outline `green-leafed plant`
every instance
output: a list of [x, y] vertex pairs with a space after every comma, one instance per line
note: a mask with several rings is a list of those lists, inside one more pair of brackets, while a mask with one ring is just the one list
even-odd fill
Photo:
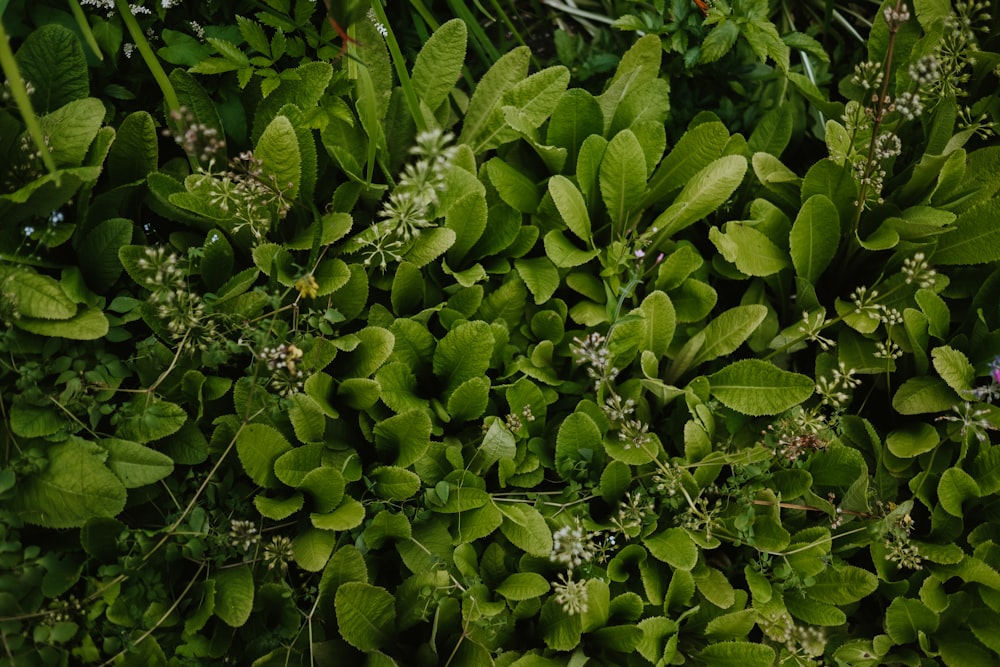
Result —
[[[0, 460], [0, 665], [648, 665], [990, 665], [1000, 653], [992, 628], [1000, 622], [996, 495], [1000, 491], [998, 317], [998, 148], [993, 140], [998, 56], [983, 49], [984, 6], [887, 1], [874, 19], [865, 57], [830, 102], [816, 89], [764, 111], [746, 136], [706, 111], [679, 127], [671, 117], [672, 53], [657, 33], [637, 38], [600, 86], [589, 71], [585, 89], [565, 65], [534, 68], [528, 47], [512, 48], [467, 86], [469, 24], [411, 3], [432, 31], [414, 56], [384, 10], [293, 0], [269, 0], [225, 9], [162, 6], [150, 14], [86, 13], [2, 13], [22, 34], [0, 58], [7, 81], [0, 109], [0, 315], [0, 382], [5, 445]], [[126, 100], [90, 86], [116, 68], [137, 76], [149, 69], [138, 89], [163, 91], [162, 98]], [[720, 5], [708, 12], [717, 26], [740, 23], [752, 48], [760, 35]], [[135, 40], [135, 62], [111, 48], [114, 26]], [[806, 111], [822, 122], [817, 143], [801, 131]], [[88, 27], [107, 60], [88, 61]]]

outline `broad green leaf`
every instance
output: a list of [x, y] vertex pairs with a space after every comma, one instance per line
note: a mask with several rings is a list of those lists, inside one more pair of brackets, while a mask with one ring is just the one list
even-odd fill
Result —
[[319, 583], [319, 607], [331, 616], [334, 612], [333, 604], [336, 591], [343, 584], [350, 581], [366, 582], [368, 578], [367, 568], [363, 555], [353, 544], [346, 544], [338, 549], [328, 561]]
[[13, 319], [13, 323], [19, 328], [32, 333], [52, 337], [59, 337], [74, 340], [95, 340], [103, 337], [109, 332], [109, 321], [102, 311], [96, 308], [85, 308], [69, 319], [61, 320], [34, 319], [24, 318]]
[[840, 236], [840, 226], [839, 215], [835, 206], [826, 196], [818, 194], [810, 197], [803, 204], [793, 224], [789, 241], [792, 262], [798, 275], [815, 284], [836, 254]]
[[542, 515], [533, 507], [518, 503], [498, 503], [498, 507], [504, 515], [500, 530], [511, 543], [533, 556], [548, 557], [553, 549], [552, 534]]
[[254, 156], [260, 160], [265, 178], [271, 179], [275, 186], [280, 189], [285, 199], [294, 200], [298, 194], [302, 180], [302, 171], [301, 156], [297, 136], [291, 121], [285, 116], [278, 114], [266, 127], [256, 145]]
[[929, 424], [922, 422], [915, 422], [906, 425], [889, 433], [886, 438], [886, 446], [893, 455], [903, 459], [916, 457], [935, 448], [940, 443], [940, 437], [936, 429]]
[[455, 422], [478, 420], [487, 409], [491, 385], [486, 377], [481, 376], [467, 380], [458, 386], [447, 399], [446, 408], [448, 413]]
[[184, 424], [187, 419], [187, 415], [183, 408], [175, 403], [164, 401], [153, 395], [138, 395], [127, 404], [127, 409], [120, 412], [126, 416], [119, 421], [115, 433], [118, 438], [143, 443], [161, 439], [178, 431]]
[[336, 364], [340, 377], [353, 378], [362, 378], [369, 377], [382, 366], [392, 353], [395, 337], [389, 330], [374, 326], [368, 326], [356, 333], [359, 345], [347, 353], [338, 355]]
[[274, 471], [274, 464], [282, 454], [291, 450], [291, 446], [281, 433], [272, 427], [264, 424], [249, 424], [241, 430], [236, 440], [237, 453], [244, 469], [256, 485], [266, 488], [277, 488], [280, 483]]
[[467, 27], [463, 20], [456, 18], [441, 25], [424, 44], [417, 56], [412, 72], [412, 84], [422, 102], [432, 111], [436, 110], [444, 101], [460, 76], [466, 53]]
[[154, 483], [170, 475], [174, 468], [173, 462], [169, 456], [138, 443], [116, 438], [109, 438], [101, 441], [101, 446], [108, 451], [108, 457], [105, 463], [119, 478], [126, 488], [136, 488]]
[[373, 429], [376, 450], [381, 458], [387, 462], [405, 468], [411, 466], [422, 457], [430, 445], [430, 438], [432, 427], [430, 418], [425, 410], [415, 409], [382, 420]]
[[638, 208], [642, 209], [662, 201], [672, 192], [685, 186], [696, 174], [721, 155], [724, 147], [730, 136], [724, 125], [720, 122], [715, 121], [700, 124], [686, 131], [656, 169], [648, 184], [648, 191]]
[[412, 531], [408, 518], [404, 515], [387, 510], [383, 510], [376, 515], [366, 526], [363, 532], [364, 540], [368, 547], [375, 549], [379, 548], [385, 541], [398, 539], [405, 540], [411, 539]]
[[422, 231], [404, 257], [408, 261], [419, 267], [425, 266], [448, 251], [454, 244], [456, 240], [456, 232], [450, 228], [436, 227]]
[[573, 268], [586, 263], [598, 255], [598, 250], [581, 250], [565, 237], [561, 230], [553, 230], [546, 233], [543, 242], [547, 256], [556, 267], [563, 268]]
[[942, 508], [949, 514], [958, 517], [963, 517], [963, 503], [970, 499], [979, 498], [981, 494], [979, 487], [973, 477], [960, 468], [954, 468], [945, 469], [940, 478], [937, 489], [938, 499]]
[[332, 511], [324, 513], [310, 513], [310, 520], [314, 527], [327, 531], [349, 531], [361, 525], [365, 517], [365, 507], [358, 501], [348, 495], [343, 500], [341, 504]]
[[713, 226], [709, 232], [709, 237], [725, 260], [734, 264], [739, 271], [749, 276], [770, 276], [789, 266], [788, 254], [776, 245], [763, 233], [754, 227], [740, 222], [730, 222], [725, 224], [722, 232]]
[[742, 306], [738, 306], [723, 312], [705, 326], [703, 332], [706, 339], [694, 358], [692, 365], [696, 366], [734, 352], [750, 335], [760, 324], [767, 315], [767, 308], [759, 303]]
[[310, 444], [290, 449], [275, 459], [273, 469], [276, 477], [283, 483], [294, 488], [299, 487], [306, 475], [322, 465], [322, 458], [325, 446], [321, 444]]
[[83, 526], [89, 519], [99, 517], [113, 517], [125, 508], [126, 489], [120, 480], [102, 463], [92, 445], [85, 445], [81, 440], [73, 439], [66, 442], [49, 446], [44, 453], [49, 465], [42, 471], [19, 476], [14, 495], [5, 503], [7, 508], [19, 515], [23, 521], [48, 528], [67, 528]]
[[673, 339], [677, 321], [675, 309], [669, 297], [663, 292], [658, 290], [649, 293], [640, 305], [639, 310], [643, 313], [646, 331], [641, 349], [650, 351], [658, 357], [665, 357]]
[[814, 390], [814, 381], [807, 376], [783, 370], [765, 361], [754, 359], [746, 359], [733, 363], [708, 377], [712, 395], [725, 405], [741, 413], [754, 416], [775, 415], [803, 402], [811, 396]]
[[486, 173], [500, 198], [515, 210], [521, 213], [534, 213], [539, 205], [541, 194], [533, 181], [526, 175], [500, 158], [493, 158], [486, 163]]
[[550, 597], [542, 607], [538, 622], [545, 644], [551, 649], [559, 651], [570, 651], [578, 647], [581, 639], [582, 629], [582, 621], [579, 614], [568, 614], [559, 603]]
[[652, 246], [657, 247], [675, 234], [718, 209], [732, 194], [742, 181], [747, 168], [747, 159], [739, 155], [732, 155], [719, 158], [703, 168], [691, 178], [672, 204], [651, 223], [651, 227], [659, 228]]
[[320, 405], [313, 399], [305, 394], [295, 394], [291, 397], [292, 403], [288, 410], [288, 414], [297, 438], [304, 443], [322, 442], [326, 425], [326, 417]]
[[300, 492], [296, 492], [290, 495], [278, 497], [269, 497], [261, 495], [254, 496], [254, 505], [263, 517], [276, 521], [281, 521], [292, 515], [304, 506], [304, 495]]
[[455, 240], [452, 246], [447, 250], [447, 259], [449, 264], [454, 267], [460, 266], [469, 252], [479, 240], [486, 229], [487, 221], [487, 202], [484, 194], [477, 191], [467, 193], [449, 207], [445, 219], [444, 226], [455, 232]]
[[59, 282], [48, 276], [42, 275], [27, 267], [0, 267], [0, 281], [4, 294], [4, 299], [14, 304], [19, 318], [25, 318], [45, 320], [68, 320], [77, 314], [77, 304], [65, 292]]
[[592, 418], [583, 412], [573, 412], [560, 425], [556, 439], [555, 450], [555, 462], [556, 470], [563, 478], [568, 480], [573, 479], [576, 466], [582, 463], [589, 465], [600, 463], [600, 454], [603, 449], [601, 432]]
[[215, 596], [213, 608], [214, 614], [230, 627], [237, 628], [243, 626], [248, 620], [252, 610], [255, 592], [253, 575], [248, 565], [240, 565], [235, 567], [223, 568], [213, 577]]
[[515, 268], [534, 298], [534, 302], [539, 305], [546, 303], [552, 296], [560, 285], [559, 273], [555, 265], [546, 257], [536, 257], [538, 258], [519, 259], [515, 260]]
[[[479, 155], [488, 150], [518, 139], [522, 135], [509, 126], [505, 120], [504, 107], [513, 107], [519, 111], [518, 117], [520, 122], [530, 127], [537, 128], [548, 119], [567, 87], [570, 79], [570, 73], [564, 66], [548, 67], [527, 77], [522, 77], [508, 90], [504, 94], [494, 108], [488, 121], [488, 126], [484, 127], [476, 141], [471, 143], [474, 154]], [[485, 85], [481, 82], [478, 90]]]
[[484, 375], [488, 369], [493, 352], [494, 340], [492, 330], [485, 321], [464, 322], [450, 331], [438, 344], [433, 356], [433, 373], [444, 380], [444, 390], [447, 394], [467, 380]]
[[107, 160], [107, 169], [110, 180], [117, 184], [131, 183], [144, 178], [158, 168], [158, 139], [155, 124], [151, 115], [144, 111], [137, 111], [127, 115], [116, 131], [115, 141], [110, 148]]
[[418, 492], [421, 485], [420, 478], [412, 471], [396, 466], [380, 466], [368, 474], [373, 484], [372, 490], [381, 498], [392, 501], [402, 501], [410, 498]]
[[733, 639], [746, 637], [752, 629], [758, 619], [758, 612], [754, 609], [746, 609], [717, 616], [707, 624], [704, 631], [707, 636], [713, 639]]
[[334, 550], [337, 540], [337, 536], [334, 532], [311, 527], [307, 527], [299, 530], [292, 541], [292, 552], [296, 565], [309, 572], [318, 572], [324, 568]]
[[503, 124], [503, 117], [500, 112], [501, 100], [515, 85], [524, 80], [527, 75], [530, 57], [530, 51], [526, 46], [520, 46], [510, 51], [495, 62], [483, 76], [472, 95], [462, 126], [459, 142], [474, 145], [479, 144], [479, 136], [486, 131], [497, 131], [492, 126], [494, 121]]
[[[301, 481], [298, 485], [299, 489], [308, 493], [312, 497], [314, 511], [318, 513], [328, 513], [341, 504], [344, 496], [346, 481], [342, 472], [336, 468], [330, 465], [319, 467], [310, 471], [302, 477]], [[275, 468], [279, 467], [276, 462]]]
[[557, 209], [568, 229], [588, 245], [592, 245], [591, 223], [586, 204], [582, 195], [574, 183], [564, 176], [555, 174], [548, 182], [548, 190]]
[[970, 390], [975, 379], [975, 370], [965, 354], [948, 346], [940, 346], [931, 351], [934, 368], [951, 389], [959, 393], [966, 392]]
[[494, 419], [490, 424], [476, 453], [474, 461], [477, 465], [479, 470], [487, 470], [495, 463], [502, 459], [513, 460], [516, 454], [516, 439], [501, 419]]
[[847, 564], [836, 564], [828, 567], [816, 577], [814, 583], [805, 589], [805, 594], [809, 597], [819, 601], [835, 605], [846, 605], [862, 599], [875, 591], [878, 586], [878, 580], [876, 576], [867, 570]]
[[[547, 129], [546, 140], [548, 144], [566, 149], [567, 157], [565, 165], [567, 174], [575, 172], [579, 150], [587, 137], [594, 135], [603, 135], [605, 120], [599, 103], [590, 93], [580, 88], [570, 88], [561, 96], [553, 112]], [[553, 176], [553, 180], [562, 176]]]
[[784, 601], [788, 611], [792, 616], [810, 625], [830, 627], [843, 626], [847, 621], [847, 617], [844, 611], [835, 606], [809, 598], [800, 597], [796, 595], [791, 595]]
[[337, 625], [341, 636], [349, 644], [362, 651], [372, 651], [381, 648], [392, 641], [394, 636], [396, 615], [394, 598], [386, 589], [358, 581], [349, 581], [340, 585], [335, 594], [335, 605]]
[[645, 190], [646, 172], [645, 156], [634, 133], [629, 130], [623, 130], [614, 136], [608, 144], [601, 161], [599, 173], [599, 181], [601, 196], [610, 217], [613, 228], [622, 232], [627, 228], [631, 216], [635, 211], [635, 205], [641, 198]]
[[967, 211], [963, 212], [950, 227], [949, 232], [939, 237], [931, 261], [937, 265], [971, 265], [988, 263], [1000, 259], [1000, 230], [995, 223], [1000, 215], [1000, 199], [993, 198], [975, 206]]
[[892, 407], [901, 414], [909, 415], [949, 411], [959, 400], [954, 391], [938, 378], [923, 376], [916, 376], [905, 381], [894, 394], [892, 401]]
[[510, 575], [494, 589], [499, 594], [508, 600], [517, 601], [527, 600], [543, 595], [551, 590], [549, 582], [539, 574], [532, 572], [521, 572]]
[[98, 224], [81, 240], [78, 249], [80, 267], [91, 289], [99, 293], [105, 291], [115, 283], [122, 272], [122, 264], [118, 255], [119, 248], [130, 242], [133, 230], [133, 222], [123, 218], [112, 218]]
[[266, 127], [286, 104], [293, 104], [305, 112], [315, 107], [321, 98], [333, 75], [333, 68], [329, 62], [319, 61], [310, 61], [286, 72], [281, 85], [258, 104], [254, 116], [251, 137], [252, 142], [256, 143]]
[[100, 100], [93, 98], [87, 98], [71, 102], [47, 115], [38, 119], [43, 131], [50, 141], [50, 149], [57, 166], [76, 167], [82, 164], [93, 141], [104, 119], [105, 109]]
[[718, 61], [731, 50], [740, 34], [739, 26], [733, 21], [723, 21], [715, 26], [704, 38], [701, 49], [700, 63], [710, 63]]
[[917, 641], [920, 633], [931, 634], [937, 630], [939, 619], [937, 615], [918, 600], [905, 597], [895, 597], [885, 612], [885, 628], [887, 633], [896, 644], [905, 644]]
[[667, 563], [678, 570], [691, 571], [695, 566], [698, 559], [698, 547], [684, 530], [680, 528], [667, 528], [667, 529], [644, 539], [643, 543], [652, 555], [659, 560]]
[[90, 90], [86, 58], [77, 36], [71, 31], [56, 23], [45, 23], [28, 33], [15, 55], [22, 79], [30, 83], [35, 88], [30, 101], [36, 113], [48, 113], [70, 102], [88, 97]]
[[732, 641], [711, 644], [699, 653], [700, 660], [705, 664], [715, 667], [769, 667], [775, 662], [776, 656], [774, 649], [766, 645], [742, 641]]
[[783, 105], [772, 108], [759, 119], [748, 140], [748, 148], [751, 153], [765, 152], [779, 157], [787, 146], [792, 134], [795, 115], [788, 107]]

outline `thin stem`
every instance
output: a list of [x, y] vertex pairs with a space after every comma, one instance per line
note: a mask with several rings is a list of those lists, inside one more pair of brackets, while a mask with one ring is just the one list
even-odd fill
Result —
[[86, 42], [94, 54], [99, 60], [103, 61], [104, 57], [78, 0], [69, 0], [69, 4], [71, 11]]
[[420, 103], [406, 68], [406, 63], [387, 17], [383, 8], [378, 0], [373, 0], [371, 7], [377, 19], [386, 29], [385, 39], [403, 92], [418, 132], [423, 132], [427, 130], [427, 124], [421, 110]]
[[126, 0], [115, 0], [116, 7], [130, 35], [152, 75], [163, 93], [165, 101], [171, 111], [179, 111], [181, 106], [175, 90], [167, 75], [153, 51], [141, 28], [135, 18]]
[[45, 136], [34, 112], [24, 83], [9, 43], [9, 39], [2, 21], [0, 21], [0, 66], [8, 80], [11, 93], [20, 112], [28, 131], [34, 142], [49, 173], [55, 173], [57, 169], [54, 159], [45, 140]]

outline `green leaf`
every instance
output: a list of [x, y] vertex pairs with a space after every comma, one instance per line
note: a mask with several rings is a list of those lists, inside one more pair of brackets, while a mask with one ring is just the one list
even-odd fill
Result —
[[264, 424], [250, 424], [241, 430], [236, 440], [237, 452], [244, 469], [256, 485], [266, 488], [278, 488], [280, 483], [274, 471], [274, 466], [279, 457], [286, 452], [290, 451], [292, 447], [284, 437], [274, 428]]
[[302, 179], [301, 155], [295, 130], [291, 122], [286, 116], [277, 115], [266, 127], [256, 145], [254, 156], [260, 160], [265, 178], [270, 179], [281, 192], [286, 199], [294, 200], [298, 194]]
[[709, 238], [718, 249], [725, 260], [734, 264], [739, 271], [746, 275], [764, 277], [777, 273], [789, 265], [788, 254], [776, 245], [763, 233], [754, 227], [740, 222], [729, 222], [724, 225], [724, 231], [720, 232], [718, 228], [712, 227], [709, 232]]
[[286, 496], [276, 497], [269, 497], [261, 495], [254, 496], [254, 505], [263, 517], [276, 521], [282, 521], [301, 509], [304, 505], [304, 495], [300, 492], [296, 492]]
[[101, 440], [100, 445], [107, 450], [108, 454], [106, 465], [119, 477], [126, 488], [136, 488], [154, 483], [170, 475], [174, 470], [173, 462], [170, 457], [162, 453], [135, 442], [113, 438]]
[[556, 267], [563, 268], [570, 268], [582, 265], [597, 256], [598, 250], [594, 249], [585, 251], [578, 248], [558, 230], [553, 230], [546, 233], [543, 242], [547, 256]]
[[551, 649], [559, 651], [569, 651], [575, 649], [580, 643], [582, 631], [582, 622], [580, 614], [572, 615], [563, 610], [562, 606], [552, 598], [548, 598], [543, 606], [539, 618], [539, 627], [543, 634], [543, 639], [546, 645]]
[[723, 21], [714, 27], [702, 41], [700, 63], [710, 63], [718, 61], [731, 50], [740, 34], [739, 28], [734, 21]]
[[466, 54], [467, 28], [463, 20], [456, 18], [441, 25], [424, 44], [417, 56], [412, 72], [412, 84], [422, 102], [432, 111], [436, 110], [445, 100], [459, 78]]
[[560, 425], [556, 439], [555, 452], [555, 460], [556, 470], [565, 480], [573, 479], [576, 466], [582, 462], [590, 464], [600, 464], [599, 454], [603, 451], [602, 438], [601, 432], [593, 419], [583, 412], [573, 412]]
[[486, 172], [500, 199], [520, 213], [534, 213], [539, 205], [541, 194], [534, 182], [523, 173], [500, 158], [493, 158], [486, 163]]
[[369, 477], [373, 483], [372, 489], [377, 496], [386, 500], [395, 501], [402, 501], [411, 498], [419, 491], [421, 484], [420, 478], [413, 472], [397, 466], [381, 466], [369, 473]]
[[677, 322], [676, 313], [670, 298], [662, 291], [657, 290], [648, 294], [639, 307], [644, 316], [646, 333], [640, 346], [640, 350], [647, 350], [661, 358], [667, 355], [668, 348], [673, 340]]
[[840, 224], [838, 211], [831, 200], [824, 195], [818, 194], [810, 197], [804, 202], [793, 224], [789, 240], [791, 257], [797, 274], [815, 285], [823, 272], [831, 262], [836, 253], [840, 236]]
[[83, 526], [89, 519], [100, 517], [113, 517], [124, 509], [127, 491], [122, 483], [97, 457], [92, 446], [74, 439], [47, 448], [45, 454], [49, 465], [40, 472], [19, 476], [14, 496], [6, 502], [7, 508], [19, 515], [23, 521], [48, 528], [67, 528]]
[[592, 245], [591, 224], [587, 207], [582, 194], [573, 182], [564, 176], [556, 175], [548, 180], [548, 190], [557, 209], [568, 229], [588, 245]]
[[347, 531], [356, 528], [363, 522], [365, 515], [365, 507], [358, 501], [348, 495], [337, 508], [330, 512], [324, 513], [310, 513], [310, 520], [314, 527], [329, 531]]
[[108, 153], [107, 164], [108, 175], [111, 181], [118, 184], [131, 183], [144, 178], [158, 168], [158, 141], [155, 124], [151, 115], [144, 111], [137, 111], [127, 115], [116, 131], [115, 140]]
[[376, 450], [382, 459], [403, 468], [411, 466], [422, 457], [429, 447], [432, 427], [431, 421], [426, 411], [419, 409], [414, 409], [382, 420], [373, 429]]
[[903, 459], [912, 458], [934, 449], [940, 443], [940, 437], [936, 429], [929, 424], [922, 422], [915, 422], [890, 432], [886, 438], [886, 446], [893, 455]]
[[532, 556], [547, 557], [551, 554], [553, 544], [551, 532], [543, 517], [535, 508], [522, 504], [501, 503], [497, 505], [504, 515], [500, 530], [507, 539], [516, 546]]
[[89, 75], [85, 55], [76, 34], [57, 23], [46, 23], [29, 32], [15, 55], [21, 77], [35, 88], [30, 102], [37, 113], [48, 113], [74, 101], [86, 98], [89, 94]]
[[700, 124], [686, 131], [659, 165], [648, 182], [648, 192], [638, 208], [642, 209], [666, 199], [668, 195], [689, 183], [696, 174], [720, 156], [730, 136], [726, 128], [721, 122], [714, 121]]
[[383, 510], [376, 515], [366, 526], [363, 532], [364, 541], [371, 549], [377, 549], [388, 540], [409, 540], [412, 534], [412, 530], [408, 518], [404, 515], [388, 510]]
[[323, 569], [330, 558], [337, 541], [337, 536], [334, 532], [313, 527], [306, 527], [298, 532], [292, 540], [292, 552], [296, 565], [309, 572], [317, 572]]
[[96, 308], [86, 308], [70, 319], [55, 321], [51, 320], [20, 318], [12, 321], [19, 328], [32, 333], [52, 337], [59, 337], [74, 340], [95, 340], [103, 337], [109, 332], [109, 323], [103, 312]]
[[488, 369], [493, 352], [494, 340], [492, 330], [486, 322], [474, 321], [461, 324], [450, 331], [438, 344], [433, 357], [433, 371], [435, 375], [444, 379], [444, 390], [447, 395], [462, 383], [474, 377], [482, 376]]
[[992, 198], [975, 206], [959, 215], [947, 234], [938, 237], [937, 246], [931, 259], [935, 265], [971, 265], [988, 263], [1000, 259], [1000, 228], [994, 223], [1000, 216], [1000, 199]]
[[297, 487], [311, 495], [315, 512], [322, 513], [329, 512], [343, 503], [346, 481], [344, 475], [340, 470], [331, 466], [323, 466], [308, 472]]
[[932, 350], [931, 354], [934, 367], [950, 388], [959, 393], [965, 392], [970, 390], [975, 379], [975, 370], [965, 354], [948, 346], [941, 346]]
[[739, 155], [732, 155], [719, 158], [700, 170], [685, 186], [674, 202], [652, 222], [650, 226], [658, 228], [653, 245], [657, 247], [665, 240], [719, 208], [732, 194], [742, 181], [747, 168], [747, 159]]
[[118, 422], [115, 434], [118, 438], [143, 443], [159, 440], [178, 431], [187, 420], [187, 415], [183, 408], [174, 403], [165, 401], [151, 395], [138, 395], [127, 404], [127, 409], [120, 412], [126, 416]]
[[686, 531], [680, 528], [670, 528], [644, 539], [643, 543], [652, 555], [659, 560], [667, 563], [678, 570], [690, 571], [696, 566], [698, 558], [698, 548]]
[[99, 100], [92, 97], [70, 102], [47, 115], [38, 119], [42, 130], [49, 139], [52, 156], [58, 166], [76, 167], [83, 163], [88, 151], [102, 124], [105, 113], [104, 104]]
[[26, 318], [50, 320], [67, 320], [77, 314], [77, 304], [64, 291], [59, 282], [47, 276], [40, 274], [29, 268], [0, 267], [0, 278], [5, 300], [9, 300], [15, 305], [19, 318]]
[[394, 598], [387, 590], [363, 582], [349, 581], [339, 586], [336, 592], [335, 599], [336, 620], [340, 634], [347, 643], [362, 651], [374, 651], [391, 642], [394, 636], [396, 615]]
[[[479, 155], [486, 151], [520, 138], [521, 134], [508, 125], [504, 113], [505, 107], [514, 107], [518, 112], [519, 122], [524, 126], [536, 128], [548, 119], [566, 89], [570, 79], [570, 73], [564, 66], [548, 67], [527, 77], [522, 76], [502, 97], [498, 104], [494, 107], [488, 123], [472, 146], [474, 154]], [[482, 81], [477, 91], [484, 87]]]
[[979, 487], [973, 477], [960, 468], [952, 468], [945, 469], [939, 480], [937, 492], [942, 509], [953, 516], [959, 517], [963, 516], [962, 504], [969, 499], [979, 498], [981, 494]]
[[894, 395], [892, 401], [892, 407], [901, 414], [909, 415], [949, 411], [959, 400], [956, 394], [944, 382], [937, 378], [924, 376], [917, 376], [908, 379], [901, 385]]
[[339, 375], [343, 378], [369, 377], [382, 366], [392, 353], [395, 338], [390, 331], [380, 327], [370, 326], [362, 329], [355, 334], [359, 344], [347, 354], [338, 355]]
[[546, 303], [560, 286], [559, 273], [553, 262], [546, 257], [536, 257], [538, 258], [520, 259], [515, 260], [515, 268], [534, 297], [534, 302], [539, 305]]
[[304, 443], [322, 442], [324, 436], [326, 421], [325, 415], [317, 402], [307, 395], [303, 394], [295, 394], [291, 397], [293, 405], [289, 407], [288, 414], [297, 438]]
[[489, 426], [477, 451], [475, 460], [480, 471], [487, 470], [495, 463], [501, 460], [513, 460], [516, 454], [516, 440], [514, 436], [499, 418], [489, 422]]
[[448, 413], [455, 422], [476, 420], [480, 418], [486, 410], [489, 402], [490, 382], [486, 377], [480, 376], [467, 380], [454, 389], [447, 401], [446, 408]]
[[805, 594], [813, 599], [833, 605], [846, 605], [862, 599], [875, 591], [878, 586], [878, 578], [867, 570], [847, 564], [836, 564], [828, 567], [816, 577], [814, 583], [805, 589]]
[[690, 365], [696, 366], [734, 352], [753, 332], [757, 328], [767, 315], [767, 308], [759, 303], [742, 306], [738, 306], [723, 312], [705, 326], [703, 331], [704, 337], [704, 343], [697, 352]]
[[240, 566], [221, 569], [213, 578], [215, 591], [214, 614], [230, 627], [238, 628], [243, 626], [248, 620], [252, 611], [255, 591], [253, 575], [248, 565], [238, 565]]
[[847, 615], [840, 608], [813, 599], [800, 597], [796, 595], [791, 595], [785, 601], [786, 608], [792, 616], [811, 625], [831, 627], [844, 625], [847, 621]]
[[274, 473], [278, 480], [291, 487], [295, 488], [299, 487], [306, 475], [322, 465], [322, 458], [325, 446], [321, 444], [312, 444], [289, 449], [275, 459], [273, 466]]
[[769, 667], [776, 661], [776, 654], [770, 646], [742, 641], [713, 643], [699, 653], [700, 660], [705, 664], [715, 667]]
[[779, 369], [770, 363], [755, 359], [746, 359], [733, 363], [708, 377], [712, 395], [725, 405], [744, 414], [755, 416], [775, 415], [803, 402], [811, 396], [814, 390], [814, 382], [807, 376]]
[[93, 228], [80, 242], [78, 252], [80, 267], [90, 288], [97, 292], [103, 292], [114, 284], [122, 272], [123, 267], [118, 254], [119, 248], [130, 242], [133, 230], [133, 222], [123, 218], [113, 218], [104, 221]]
[[522, 601], [542, 596], [551, 589], [549, 582], [542, 575], [532, 572], [519, 572], [509, 576], [495, 588], [495, 591], [506, 599], [513, 601]]
[[[592, 94], [580, 88], [570, 88], [561, 96], [553, 112], [547, 128], [546, 140], [548, 144], [566, 149], [567, 155], [565, 166], [568, 173], [575, 171], [580, 148], [587, 137], [603, 135], [605, 123], [601, 107]], [[556, 175], [553, 179], [564, 177]], [[568, 220], [567, 224], [572, 228]]]
[[614, 136], [608, 144], [600, 164], [599, 179], [601, 195], [610, 217], [613, 229], [621, 231], [627, 227], [631, 216], [635, 211], [635, 206], [641, 199], [645, 191], [646, 173], [645, 157], [638, 140], [631, 130], [623, 130]]
[[484, 132], [497, 132], [494, 123], [504, 123], [500, 110], [501, 100], [517, 84], [526, 78], [530, 59], [530, 50], [524, 45], [511, 50], [494, 63], [483, 76], [472, 95], [463, 122], [459, 142], [475, 146]]
[[920, 600], [904, 597], [895, 597], [885, 612], [885, 628], [887, 633], [896, 644], [905, 644], [917, 641], [921, 633], [931, 634], [936, 631], [939, 623], [938, 615], [926, 607]]

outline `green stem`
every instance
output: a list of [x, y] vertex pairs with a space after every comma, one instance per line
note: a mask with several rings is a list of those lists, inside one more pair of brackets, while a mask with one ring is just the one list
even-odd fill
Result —
[[28, 131], [34, 142], [49, 173], [56, 173], [57, 167], [45, 140], [45, 136], [34, 112], [24, 83], [9, 43], [9, 39], [1, 20], [0, 23], [0, 65], [9, 83], [10, 90]]
[[69, 4], [71, 11], [86, 42], [94, 54], [99, 60], [103, 61], [104, 57], [78, 0], [69, 0]]
[[132, 13], [126, 0], [115, 0], [116, 7], [130, 35], [147, 66], [160, 88], [167, 104], [171, 111], [179, 110], [181, 106], [175, 90], [153, 51], [141, 28]]
[[406, 64], [403, 56], [383, 8], [378, 0], [372, 0], [371, 7], [377, 19], [386, 29], [385, 39], [391, 55], [404, 95], [418, 131], [423, 132], [427, 130], [427, 124], [420, 108], [420, 104], [406, 68]]

